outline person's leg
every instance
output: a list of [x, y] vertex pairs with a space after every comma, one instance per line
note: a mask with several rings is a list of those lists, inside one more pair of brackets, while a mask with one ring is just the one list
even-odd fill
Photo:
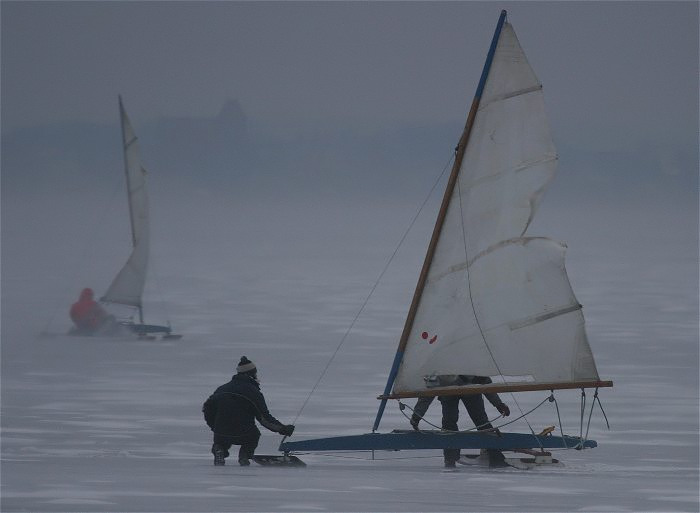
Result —
[[229, 456], [229, 449], [232, 445], [232, 441], [228, 438], [222, 437], [215, 435], [214, 440], [211, 451], [214, 456], [214, 465], [219, 466], [225, 465], [225, 458]]
[[[442, 407], [442, 429], [450, 431], [458, 431], [459, 405], [459, 397], [455, 396], [447, 396], [445, 397], [439, 397]], [[456, 462], [460, 456], [460, 449], [447, 448], [443, 449], [444, 461], [446, 467], [454, 467]]]
[[240, 447], [238, 459], [241, 466], [246, 466], [250, 464], [250, 461], [253, 457], [261, 435], [257, 427], [255, 427], [251, 432], [240, 438]]
[[478, 430], [492, 429], [493, 427], [490, 423], [484, 407], [483, 395], [479, 394], [462, 396], [461, 399], [472, 421]]
[[[483, 430], [494, 429], [489, 420], [484, 407], [483, 395], [477, 394], [475, 395], [463, 396], [462, 400], [470, 417], [474, 423], [478, 430]], [[492, 467], [500, 467], [507, 466], [504, 455], [500, 450], [494, 449], [486, 449], [489, 459], [489, 465]]]

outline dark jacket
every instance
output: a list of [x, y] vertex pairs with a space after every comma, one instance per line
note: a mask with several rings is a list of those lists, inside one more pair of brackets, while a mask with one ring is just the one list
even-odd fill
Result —
[[243, 436], [255, 428], [255, 418], [263, 427], [278, 433], [285, 427], [269, 413], [264, 397], [256, 380], [247, 374], [237, 374], [232, 377], [231, 381], [219, 387], [205, 402], [202, 409], [207, 424], [214, 433], [221, 436]]

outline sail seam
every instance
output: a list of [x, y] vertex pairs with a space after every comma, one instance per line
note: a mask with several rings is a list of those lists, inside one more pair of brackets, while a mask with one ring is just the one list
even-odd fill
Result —
[[486, 102], [481, 104], [479, 110], [482, 110], [488, 107], [492, 104], [509, 99], [542, 90], [542, 84], [537, 84], [537, 85], [515, 91], [495, 96], [490, 99]]

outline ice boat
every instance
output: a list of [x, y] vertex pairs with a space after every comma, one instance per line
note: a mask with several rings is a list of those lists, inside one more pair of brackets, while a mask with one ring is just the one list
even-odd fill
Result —
[[[574, 295], [564, 265], [565, 244], [546, 238], [526, 234], [544, 191], [556, 172], [557, 158], [544, 108], [542, 86], [530, 66], [504, 10], [499, 18], [464, 129], [456, 149], [454, 162], [405, 324], [371, 433], [349, 436], [282, 442], [279, 448], [282, 452], [464, 448], [536, 451], [553, 448], [589, 448], [598, 445], [586, 436], [551, 436], [550, 429], [540, 433], [414, 431], [405, 430], [379, 434], [378, 429], [387, 401], [418, 397], [570, 389], [597, 389], [614, 385], [600, 378], [585, 331], [582, 307]], [[492, 383], [484, 385], [440, 386], [438, 376], [490, 376]]]
[[170, 326], [149, 324], [145, 323], [142, 297], [147, 275], [149, 256], [149, 212], [148, 197], [146, 185], [147, 179], [146, 171], [141, 164], [138, 140], [126, 112], [120, 95], [119, 104], [124, 161], [132, 241], [132, 251], [125, 264], [114, 278], [106, 292], [100, 298], [100, 303], [121, 305], [138, 314], [138, 319], [127, 318], [117, 321], [121, 332], [130, 332], [142, 337], [153, 337], [160, 335], [168, 340], [182, 337], [173, 333]]

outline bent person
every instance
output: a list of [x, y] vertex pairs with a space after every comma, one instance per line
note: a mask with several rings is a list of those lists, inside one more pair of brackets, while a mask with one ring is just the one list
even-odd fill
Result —
[[212, 449], [215, 465], [224, 465], [232, 445], [240, 445], [238, 460], [241, 466], [249, 465], [259, 441], [261, 434], [255, 423], [255, 419], [267, 429], [289, 437], [293, 433], [295, 426], [283, 424], [270, 414], [260, 387], [255, 364], [243, 355], [236, 369], [236, 373], [229, 382], [219, 387], [205, 402], [202, 409], [206, 423], [214, 433]]

